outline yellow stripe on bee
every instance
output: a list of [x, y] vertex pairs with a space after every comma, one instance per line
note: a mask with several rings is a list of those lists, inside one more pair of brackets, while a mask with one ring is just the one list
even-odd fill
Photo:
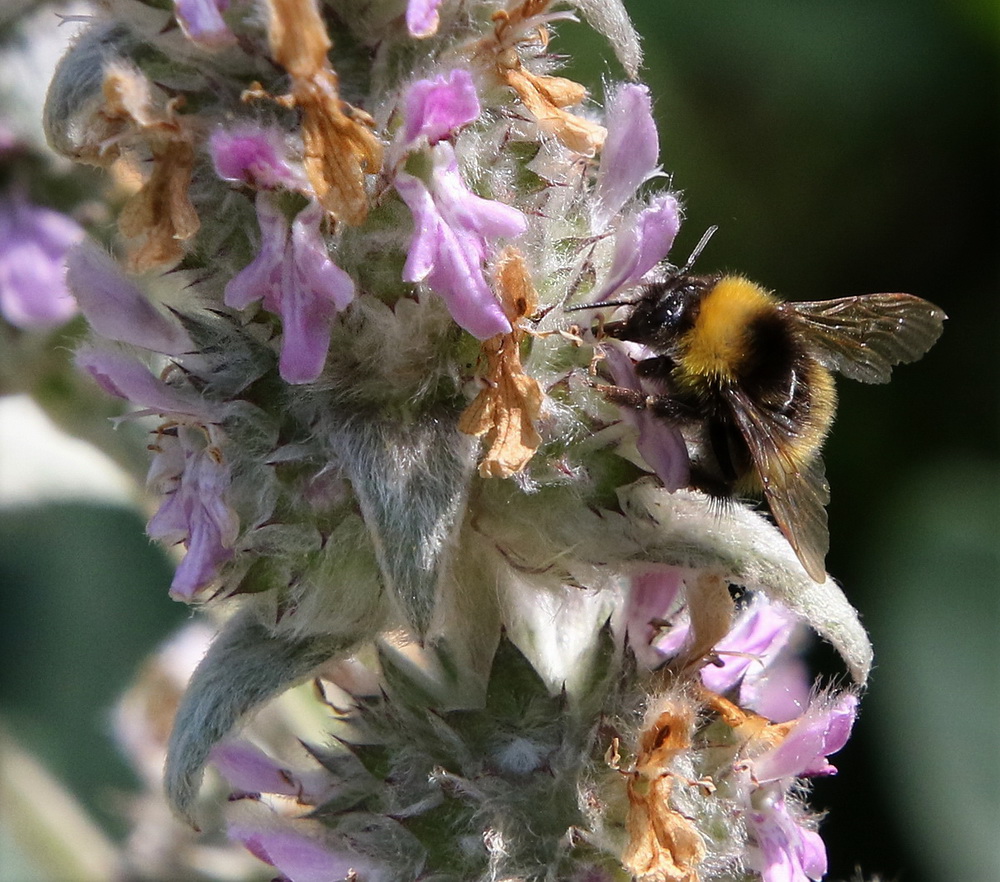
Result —
[[701, 300], [699, 312], [694, 327], [684, 336], [682, 358], [685, 369], [692, 374], [707, 377], [729, 377], [748, 354], [747, 329], [754, 318], [772, 308], [779, 300], [756, 283], [739, 276], [726, 276], [713, 286]]

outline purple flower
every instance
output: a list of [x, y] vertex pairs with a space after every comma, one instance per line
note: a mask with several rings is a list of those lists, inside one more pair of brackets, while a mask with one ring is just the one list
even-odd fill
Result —
[[412, 213], [415, 228], [402, 278], [409, 282], [424, 282], [444, 299], [454, 321], [481, 340], [512, 329], [485, 277], [483, 265], [489, 255], [488, 240], [521, 235], [528, 225], [522, 213], [510, 206], [475, 195], [463, 181], [453, 146], [444, 140], [456, 129], [479, 117], [480, 108], [472, 77], [467, 70], [453, 69], [448, 75], [412, 83], [405, 98], [406, 118], [402, 132], [393, 149], [398, 159], [407, 152], [429, 144], [430, 171], [425, 178], [401, 170], [396, 173], [395, 188]]
[[292, 190], [303, 189], [305, 185], [304, 175], [286, 161], [283, 139], [277, 130], [245, 123], [230, 129], [221, 129], [214, 132], [209, 139], [209, 148], [216, 173], [222, 179], [241, 182], [259, 189], [275, 189], [281, 187]]
[[478, 118], [480, 114], [480, 107], [472, 76], [467, 70], [457, 68], [450, 71], [447, 77], [440, 75], [431, 80], [419, 80], [408, 89], [405, 100], [405, 122], [400, 142], [408, 149], [412, 149], [419, 139], [425, 139], [432, 145], [449, 136], [453, 130]]
[[760, 784], [783, 779], [836, 774], [836, 768], [828, 762], [827, 757], [841, 749], [848, 740], [857, 714], [858, 697], [851, 693], [844, 693], [832, 702], [815, 701], [795, 723], [788, 735], [778, 745], [753, 760], [753, 775]]
[[264, 751], [245, 740], [231, 739], [220, 743], [212, 750], [211, 761], [232, 787], [244, 793], [268, 793], [295, 797], [299, 802], [311, 805], [319, 805], [335, 784], [334, 779], [326, 770], [318, 766], [310, 771], [294, 771], [281, 765]]
[[680, 612], [683, 595], [683, 571], [673, 568], [662, 568], [640, 574], [631, 578], [625, 611], [625, 625], [628, 635], [628, 641], [638, 660], [644, 667], [653, 668], [680, 650], [689, 629], [685, 617], [681, 627], [671, 627], [666, 633], [662, 641], [658, 639], [660, 632], [659, 623], [666, 623], [670, 616]]
[[187, 601], [214, 580], [222, 563], [230, 559], [239, 528], [238, 518], [224, 498], [231, 482], [229, 468], [207, 441], [204, 430], [181, 426], [174, 435], [162, 435], [158, 443], [160, 450], [151, 468], [149, 483], [165, 494], [165, 499], [147, 526], [148, 535], [168, 543], [184, 543], [187, 552], [175, 572], [170, 591], [171, 595]]
[[618, 214], [640, 185], [656, 173], [659, 148], [657, 131], [651, 112], [651, 102], [648, 87], [636, 84], [623, 84], [612, 94], [607, 107], [607, 137], [602, 150], [596, 189], [598, 207], [595, 213], [595, 227], [602, 229]]
[[[667, 490], [673, 491], [687, 485], [689, 481], [690, 462], [686, 444], [679, 428], [675, 425], [657, 416], [648, 408], [621, 407], [621, 412], [624, 420], [637, 430], [636, 447], [646, 463], [653, 471]], [[636, 372], [634, 364], [622, 346], [609, 343], [604, 346], [604, 353], [615, 383], [619, 386], [635, 391], [643, 391], [641, 381]]]
[[842, 748], [848, 739], [857, 713], [858, 699], [853, 693], [844, 693], [833, 700], [817, 699], [791, 727], [783, 739], [748, 762], [744, 780], [747, 823], [754, 847], [749, 854], [751, 867], [759, 871], [766, 882], [802, 882], [822, 879], [827, 867], [826, 851], [821, 837], [790, 810], [785, 798], [786, 792], [796, 778], [832, 774], [836, 771], [826, 757]]
[[389, 877], [377, 870], [370, 861], [346, 850], [337, 850], [326, 845], [320, 824], [304, 819], [289, 821], [278, 818], [263, 816], [261, 811], [252, 816], [246, 810], [241, 817], [229, 823], [227, 831], [230, 838], [242, 843], [251, 854], [280, 871], [289, 882], [328, 882], [351, 878], [356, 878], [365, 882], [378, 882]]
[[158, 434], [147, 483], [166, 496], [146, 528], [150, 536], [171, 543], [184, 542], [187, 553], [175, 572], [171, 587], [171, 595], [187, 600], [213, 580], [220, 564], [231, 557], [239, 526], [238, 518], [224, 499], [230, 483], [229, 468], [210, 439], [216, 430], [209, 406], [193, 393], [185, 394], [153, 376], [144, 364], [122, 353], [83, 348], [76, 354], [77, 365], [89, 373], [106, 391], [144, 408], [131, 416], [158, 414], [171, 417], [172, 431]]
[[483, 265], [488, 253], [487, 241], [501, 237], [515, 237], [524, 232], [527, 224], [522, 212], [502, 203], [481, 198], [468, 189], [461, 177], [454, 150], [450, 144], [442, 142], [432, 148], [433, 170], [429, 183], [405, 172], [397, 173], [396, 189], [413, 214], [415, 229], [403, 274], [404, 281], [425, 283], [444, 299], [453, 319], [480, 340], [511, 331], [510, 324], [484, 276]]
[[256, 202], [262, 240], [258, 256], [226, 285], [224, 300], [232, 308], [244, 308], [254, 301], [263, 299], [264, 309], [281, 316], [283, 330], [279, 366], [281, 377], [292, 384], [312, 382], [321, 374], [329, 347], [330, 331], [334, 316], [352, 301], [355, 290], [353, 280], [330, 260], [320, 230], [324, 212], [318, 204], [310, 204], [298, 214], [290, 226], [278, 204], [265, 193], [259, 193]]
[[754, 842], [749, 850], [748, 861], [750, 867], [760, 872], [764, 882], [803, 882], [822, 879], [827, 869], [827, 857], [824, 843], [818, 833], [798, 823], [789, 811], [782, 792], [773, 789], [757, 795], [759, 806], [747, 813], [748, 823]]
[[438, 8], [443, 0], [408, 0], [407, 4], [406, 19], [408, 30], [412, 36], [420, 38], [431, 36], [437, 31], [439, 21]]
[[611, 298], [620, 290], [639, 283], [643, 276], [668, 254], [680, 226], [680, 206], [673, 194], [662, 194], [655, 197], [640, 211], [622, 218], [616, 233], [611, 267], [606, 277], [591, 296], [591, 301], [596, 303]]
[[785, 650], [800, 627], [799, 620], [781, 606], [758, 594], [740, 614], [727, 636], [714, 647], [721, 664], [704, 666], [701, 673], [703, 685], [715, 692], [724, 694], [739, 685], [739, 704], [775, 720], [787, 720], [800, 715], [808, 697], [809, 683], [806, 669], [796, 654]]
[[67, 284], [92, 328], [107, 339], [131, 344], [165, 354], [178, 355], [191, 349], [193, 343], [181, 326], [158, 311], [138, 287], [131, 282], [107, 253], [90, 240], [81, 243], [71, 250], [67, 259]]
[[77, 366], [88, 373], [107, 393], [131, 402], [142, 409], [131, 415], [135, 417], [156, 414], [169, 416], [181, 422], [200, 425], [211, 424], [213, 415], [211, 409], [193, 392], [187, 394], [169, 385], [153, 375], [146, 365], [133, 357], [120, 352], [106, 351], [90, 347], [84, 347], [77, 351], [75, 359]]
[[175, 13], [182, 30], [189, 39], [200, 47], [208, 49], [218, 49], [236, 44], [236, 38], [224, 20], [222, 14], [229, 7], [229, 0], [175, 0]]
[[76, 222], [61, 213], [32, 204], [20, 194], [10, 192], [0, 197], [0, 314], [12, 324], [25, 329], [42, 329], [62, 324], [77, 312], [77, 305], [67, 289], [65, 278], [65, 257], [70, 248], [84, 237], [84, 231]]

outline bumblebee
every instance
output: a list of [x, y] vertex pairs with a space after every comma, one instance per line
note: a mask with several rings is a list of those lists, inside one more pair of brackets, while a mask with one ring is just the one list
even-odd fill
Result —
[[[602, 324], [603, 335], [644, 345], [652, 354], [636, 363], [636, 372], [656, 394], [647, 394], [618, 386], [598, 386], [608, 399], [620, 405], [645, 409], [681, 428], [689, 442], [692, 486], [721, 499], [763, 495], [774, 519], [812, 579], [823, 582], [829, 541], [825, 506], [830, 498], [819, 451], [834, 419], [836, 400], [833, 371], [866, 383], [888, 382], [893, 364], [918, 360], [938, 339], [946, 316], [941, 309], [918, 297], [901, 293], [881, 293], [812, 302], [785, 302], [742, 275], [688, 275], [689, 264], [664, 280], [645, 286], [625, 319]], [[595, 303], [583, 309], [627, 304], [620, 303]]]

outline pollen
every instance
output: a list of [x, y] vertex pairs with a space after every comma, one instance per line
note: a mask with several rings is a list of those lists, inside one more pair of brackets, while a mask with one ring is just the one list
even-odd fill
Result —
[[695, 325], [685, 336], [682, 345], [684, 365], [692, 375], [717, 379], [729, 376], [748, 354], [747, 332], [754, 318], [770, 309], [777, 301], [775, 297], [756, 283], [739, 276], [727, 276], [720, 280], [702, 299]]

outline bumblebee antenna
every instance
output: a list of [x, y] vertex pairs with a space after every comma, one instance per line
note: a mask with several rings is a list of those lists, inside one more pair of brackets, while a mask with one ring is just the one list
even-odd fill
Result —
[[[718, 229], [718, 225], [713, 225], [707, 228], [683, 266], [673, 271], [668, 278], [675, 279], [688, 273], [712, 237]], [[570, 312], [608, 307], [616, 307], [635, 304], [637, 300], [622, 300], [612, 301], [608, 300], [565, 308], [563, 312]]]
[[596, 309], [608, 307], [615, 307], [634, 304], [635, 300], [618, 300], [616, 301], [602, 301], [593, 303], [567, 307], [562, 311], [567, 312], [571, 312], [592, 309]]
[[711, 239], [718, 229], [718, 225], [711, 225], [705, 232], [691, 253], [685, 264], [676, 270], [672, 275], [676, 277], [688, 273]]

